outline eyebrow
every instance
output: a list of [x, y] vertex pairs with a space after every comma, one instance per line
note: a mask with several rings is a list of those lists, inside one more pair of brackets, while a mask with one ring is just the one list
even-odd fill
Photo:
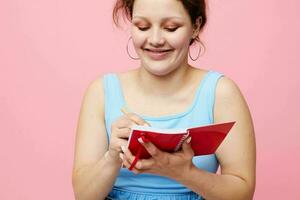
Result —
[[[173, 18], [178, 19], [182, 20], [182, 18], [177, 16], [172, 16], [170, 17], [166, 17], [162, 18], [162, 21], [166, 21], [171, 19], [175, 19]], [[147, 21], [149, 20], [145, 17], [141, 16], [136, 15], [138, 16], [133, 16], [132, 20], [133, 19], [136, 18], [140, 18], [146, 20]]]

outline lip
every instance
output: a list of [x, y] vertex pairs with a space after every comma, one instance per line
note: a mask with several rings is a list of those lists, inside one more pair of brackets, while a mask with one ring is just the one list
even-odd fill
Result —
[[154, 49], [156, 50], [152, 49], [144, 49], [144, 53], [145, 51], [146, 53], [151, 59], [156, 60], [162, 60], [166, 58], [169, 54], [171, 51], [172, 53], [172, 49]]

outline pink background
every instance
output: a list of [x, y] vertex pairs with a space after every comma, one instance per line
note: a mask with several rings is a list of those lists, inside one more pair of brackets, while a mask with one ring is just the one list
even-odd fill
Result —
[[[106, 72], [126, 70], [135, 67], [138, 63], [129, 59], [124, 48], [129, 37], [128, 30], [118, 30], [112, 25], [111, 14], [113, 1], [80, 1], [62, 0], [58, 1], [20, 0], [0, 0], [0, 136], [0, 200], [74, 199], [71, 184], [71, 175], [75, 134], [79, 110], [84, 91], [91, 80]], [[202, 38], [207, 48], [206, 54], [193, 65], [222, 72], [237, 82], [246, 98], [250, 107], [255, 125], [257, 144], [257, 182], [255, 199], [300, 199], [299, 182], [300, 161], [298, 152], [300, 136], [297, 125], [299, 125], [300, 80], [298, 76], [300, 63], [299, 59], [300, 31], [299, 11], [300, 3], [296, 0], [255, 0], [233, 1], [209, 0], [209, 21]]]

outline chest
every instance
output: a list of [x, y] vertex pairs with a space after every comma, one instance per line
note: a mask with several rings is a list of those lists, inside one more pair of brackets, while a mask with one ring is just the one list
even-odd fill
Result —
[[138, 92], [133, 90], [129, 90], [125, 88], [123, 90], [123, 95], [125, 103], [128, 109], [135, 113], [145, 116], [157, 117], [164, 116], [172, 115], [184, 112], [194, 103], [197, 88], [198, 87], [194, 86], [184, 90], [172, 95], [157, 96], [153, 95], [144, 95]]

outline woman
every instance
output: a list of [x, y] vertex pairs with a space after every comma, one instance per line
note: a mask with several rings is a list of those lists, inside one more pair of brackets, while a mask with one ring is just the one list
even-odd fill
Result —
[[[254, 131], [250, 113], [246, 103], [237, 85], [230, 79], [218, 72], [195, 68], [188, 63], [189, 47], [194, 43], [199, 41], [198, 35], [203, 29], [206, 22], [205, 0], [118, 0], [114, 12], [114, 16], [117, 22], [119, 11], [124, 11], [131, 23], [131, 37], [128, 42], [133, 42], [138, 58], [129, 54], [132, 58], [141, 60], [138, 68], [119, 74], [106, 74], [91, 83], [87, 90], [83, 101], [78, 124], [73, 176], [73, 186], [76, 199], [172, 199], [205, 199], [209, 200], [218, 199], [243, 200], [252, 199], [255, 188], [255, 144]], [[131, 126], [135, 124], [140, 125], [148, 125], [161, 128], [183, 128], [227, 121], [237, 121], [227, 137], [217, 150], [215, 154], [203, 156], [194, 156], [188, 139], [184, 144], [181, 151], [174, 153], [163, 152], [158, 149], [150, 142], [141, 142], [153, 158], [138, 161], [132, 171], [127, 170], [135, 157], [130, 152], [126, 147]], [[127, 107], [129, 113], [121, 113], [122, 107]], [[219, 164], [221, 168], [221, 174], [216, 174]]]

